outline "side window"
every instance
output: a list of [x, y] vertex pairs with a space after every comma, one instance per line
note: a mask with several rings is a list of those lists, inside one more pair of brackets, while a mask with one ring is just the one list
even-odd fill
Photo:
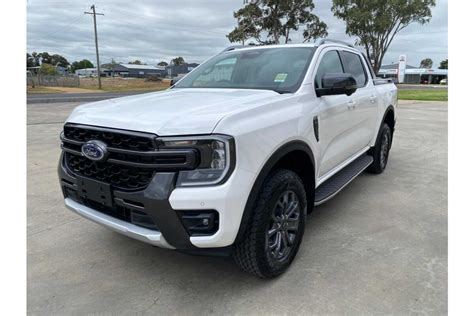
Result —
[[359, 55], [350, 52], [342, 51], [341, 54], [344, 64], [345, 72], [350, 74], [357, 80], [358, 87], [362, 87], [366, 85], [367, 81], [367, 75], [362, 61]]
[[337, 51], [333, 50], [326, 53], [322, 58], [317, 71], [315, 80], [315, 84], [318, 88], [322, 87], [322, 79], [325, 74], [332, 73], [342, 73], [344, 72], [339, 55]]

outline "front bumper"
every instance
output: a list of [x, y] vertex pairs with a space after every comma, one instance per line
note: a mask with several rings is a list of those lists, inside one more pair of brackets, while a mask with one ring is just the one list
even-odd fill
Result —
[[[66, 206], [73, 211], [84, 217], [124, 235], [159, 247], [189, 251], [196, 251], [203, 247], [208, 250], [224, 248], [233, 244], [238, 233], [247, 198], [253, 183], [255, 175], [245, 170], [235, 170], [229, 179], [223, 185], [205, 187], [175, 188], [177, 172], [160, 172], [156, 173], [147, 188], [141, 191], [128, 192], [112, 189], [112, 196], [113, 204], [147, 214], [157, 226], [156, 230], [136, 225], [128, 220], [111, 216], [96, 206], [85, 203], [78, 194], [81, 187], [79, 178], [69, 172], [64, 165], [62, 157], [58, 168], [58, 172]], [[203, 235], [190, 235], [182, 220], [181, 212], [205, 212], [214, 211], [218, 213], [218, 229], [213, 234]]]
[[73, 200], [70, 198], [65, 198], [65, 204], [69, 209], [86, 218], [99, 224], [109, 228], [119, 233], [138, 240], [163, 248], [174, 249], [164, 238], [161, 232], [141, 227], [115, 218], [94, 210]]

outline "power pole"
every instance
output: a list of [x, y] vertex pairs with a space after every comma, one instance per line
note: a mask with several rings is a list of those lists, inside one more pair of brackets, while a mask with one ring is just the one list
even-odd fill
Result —
[[102, 89], [101, 81], [100, 64], [99, 58], [98, 41], [97, 31], [96, 16], [99, 15], [103, 15], [101, 16], [105, 15], [101, 13], [96, 13], [95, 6], [96, 5], [93, 5], [91, 6], [92, 12], [84, 12], [84, 14], [89, 14], [93, 15], [94, 28], [95, 38], [96, 55], [97, 67], [97, 73], [98, 77], [99, 89]]

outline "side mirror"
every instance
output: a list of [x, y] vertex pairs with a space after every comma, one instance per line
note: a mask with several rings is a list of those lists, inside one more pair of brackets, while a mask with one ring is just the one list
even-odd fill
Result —
[[322, 82], [322, 88], [316, 88], [316, 93], [318, 97], [326, 95], [340, 95], [345, 94], [349, 96], [354, 93], [357, 89], [357, 84], [356, 80], [353, 76], [349, 74], [344, 73], [328, 74], [323, 75]]

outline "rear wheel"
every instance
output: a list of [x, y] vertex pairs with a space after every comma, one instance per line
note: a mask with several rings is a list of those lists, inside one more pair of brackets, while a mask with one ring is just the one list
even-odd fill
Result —
[[379, 133], [375, 147], [371, 149], [371, 153], [374, 159], [373, 163], [368, 167], [368, 171], [373, 173], [378, 174], [382, 173], [385, 169], [388, 162], [389, 153], [391, 145], [392, 139], [392, 133], [390, 128], [388, 124], [384, 123], [380, 132]]
[[283, 273], [289, 266], [295, 257], [300, 245], [304, 232], [307, 208], [305, 189], [301, 180], [296, 173], [288, 170], [277, 170], [268, 177], [261, 188], [252, 212], [250, 220], [242, 241], [235, 246], [233, 254], [235, 261], [243, 270], [262, 278], [271, 278]]

